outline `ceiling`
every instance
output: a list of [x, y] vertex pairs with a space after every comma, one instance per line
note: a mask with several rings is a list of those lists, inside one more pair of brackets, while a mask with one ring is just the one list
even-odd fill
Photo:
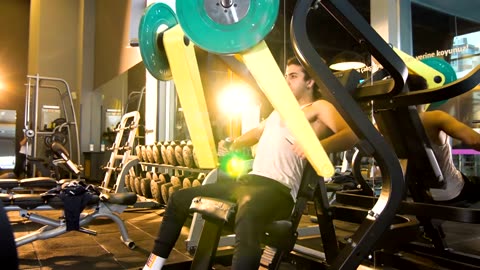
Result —
[[412, 0], [412, 2], [422, 5], [426, 7], [455, 16], [468, 20], [475, 22], [480, 22], [480, 1], [476, 0], [472, 1], [473, 0]]

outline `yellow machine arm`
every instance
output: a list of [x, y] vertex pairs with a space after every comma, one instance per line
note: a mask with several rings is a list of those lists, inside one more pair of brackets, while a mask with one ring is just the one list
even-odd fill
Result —
[[[393, 49], [400, 57], [406, 64], [408, 69], [419, 75], [423, 76], [427, 81], [429, 88], [434, 88], [442, 86], [445, 82], [445, 78], [444, 74], [440, 72], [426, 64], [418, 60], [406, 53], [397, 48], [393, 47]], [[441, 80], [436, 81], [435, 78], [440, 76]]]
[[191, 42], [185, 46], [183, 30], [178, 24], [164, 33], [163, 41], [178, 96], [183, 109], [185, 119], [198, 160], [200, 168], [216, 168], [218, 164], [217, 154], [211, 126], [197, 62], [193, 43]]
[[331, 177], [334, 173], [334, 168], [329, 158], [311, 127], [293, 94], [286, 82], [284, 77], [268, 47], [264, 41], [262, 41], [252, 48], [240, 54], [244, 62], [262, 90], [271, 103], [273, 107], [277, 110], [294, 137], [296, 141], [304, 149], [306, 157], [319, 175], [325, 177]]

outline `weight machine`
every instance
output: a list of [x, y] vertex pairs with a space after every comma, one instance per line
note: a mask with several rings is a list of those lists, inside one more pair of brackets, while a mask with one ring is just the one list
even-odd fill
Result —
[[[358, 104], [372, 98], [371, 92], [377, 94], [376, 99], [382, 109], [390, 109], [417, 104], [443, 100], [469, 90], [478, 84], [478, 68], [465, 79], [450, 85], [415, 94], [415, 102], [406, 93], [405, 81], [408, 68], [398, 55], [364, 20], [346, 0], [297, 1], [291, 25], [291, 35], [295, 53], [309, 73], [321, 87], [323, 96], [334, 105], [361, 141], [357, 147], [366, 156], [373, 157], [383, 173], [381, 195], [364, 208], [335, 206], [328, 203], [325, 185], [314, 186], [316, 213], [322, 238], [324, 252], [317, 251], [309, 257], [320, 266], [329, 269], [354, 269], [367, 260], [374, 250], [395, 250], [395, 240], [402, 244], [409, 241], [418, 231], [418, 224], [410, 219], [400, 215], [398, 210], [403, 206], [405, 180], [395, 150], [373, 125]], [[307, 122], [263, 39], [275, 23], [280, 1], [256, 1], [254, 6], [251, 1], [237, 1], [235, 5], [230, 1], [207, 2], [203, 5], [190, 1], [176, 1], [176, 14], [167, 5], [160, 3], [148, 7], [141, 22], [139, 42], [143, 58], [149, 72], [159, 80], [174, 79], [177, 85], [180, 101], [192, 104], [187, 107], [198, 112], [198, 108], [204, 110], [203, 97], [193, 45], [215, 54], [233, 54], [244, 63], [268, 99], [279, 113], [297, 141], [306, 151], [306, 156], [317, 176], [330, 177], [333, 173], [333, 167]], [[359, 92], [357, 80], [344, 85], [329, 69], [315, 50], [308, 37], [306, 29], [306, 19], [310, 11], [321, 7], [325, 9], [360, 43], [365, 46], [389, 72], [393, 79], [365, 86]], [[235, 206], [207, 198], [205, 206], [192, 205], [192, 210], [199, 212], [217, 225], [228, 221], [230, 212]], [[204, 143], [206, 150], [205, 154], [216, 154], [211, 142], [211, 134], [205, 133], [210, 126], [208, 121], [188, 122], [197, 117], [186, 112], [185, 116], [195, 145]], [[343, 242], [339, 242], [333, 223], [334, 218], [352, 220], [359, 224], [357, 230]], [[217, 237], [212, 245], [207, 247], [201, 254], [215, 255]], [[428, 157], [428, 150], [422, 147], [415, 150], [419, 160]], [[208, 226], [207, 234], [217, 234], [220, 226]], [[265, 249], [269, 258], [277, 258], [276, 249]], [[203, 258], [199, 265], [207, 267], [212, 263]], [[433, 163], [428, 163], [427, 171], [436, 172]], [[217, 212], [213, 208], [217, 205], [228, 205]], [[281, 251], [286, 253], [293, 248], [289, 246]], [[186, 99], [193, 96], [196, 104]], [[437, 95], [432, 98], [431, 94], [434, 90]], [[279, 266], [274, 263], [267, 267]], [[419, 136], [417, 142], [423, 142]], [[297, 237], [295, 233], [288, 237]], [[298, 247], [298, 252], [305, 251]], [[213, 158], [208, 161], [217, 161]]]
[[[24, 133], [27, 138], [27, 163], [32, 163], [33, 171], [33, 176], [35, 176], [37, 171], [41, 172], [43, 176], [51, 176], [56, 173], [50, 172], [55, 166], [51, 164], [53, 162], [50, 148], [53, 142], [61, 143], [71, 153], [73, 162], [80, 163], [80, 151], [78, 127], [72, 95], [69, 85], [65, 80], [59, 78], [45, 77], [37, 75], [27, 75], [24, 129]], [[62, 178], [59, 174], [55, 178]]]

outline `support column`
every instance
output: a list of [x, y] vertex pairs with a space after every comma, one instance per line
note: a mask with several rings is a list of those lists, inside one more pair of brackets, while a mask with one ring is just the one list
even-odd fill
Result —
[[412, 35], [411, 12], [411, 0], [370, 0], [371, 18], [371, 25], [380, 35], [387, 42], [407, 53], [411, 55], [413, 53], [412, 44]]

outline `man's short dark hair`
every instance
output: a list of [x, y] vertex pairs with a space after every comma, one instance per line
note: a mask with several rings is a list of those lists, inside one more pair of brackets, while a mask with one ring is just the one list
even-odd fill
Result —
[[[302, 71], [304, 75], [304, 80], [306, 81], [313, 78], [306, 72], [306, 71], [302, 64], [300, 62], [296, 57], [292, 57], [287, 60], [287, 66], [292, 65], [297, 65], [301, 67], [302, 67]], [[315, 82], [313, 87], [314, 93], [314, 97], [315, 99], [319, 99], [321, 96], [321, 92], [320, 94], [319, 89], [316, 83]]]
[[406, 83], [410, 91], [415, 91], [428, 89], [428, 85], [427, 81], [424, 77], [417, 74], [411, 73], [409, 73], [407, 78]]

